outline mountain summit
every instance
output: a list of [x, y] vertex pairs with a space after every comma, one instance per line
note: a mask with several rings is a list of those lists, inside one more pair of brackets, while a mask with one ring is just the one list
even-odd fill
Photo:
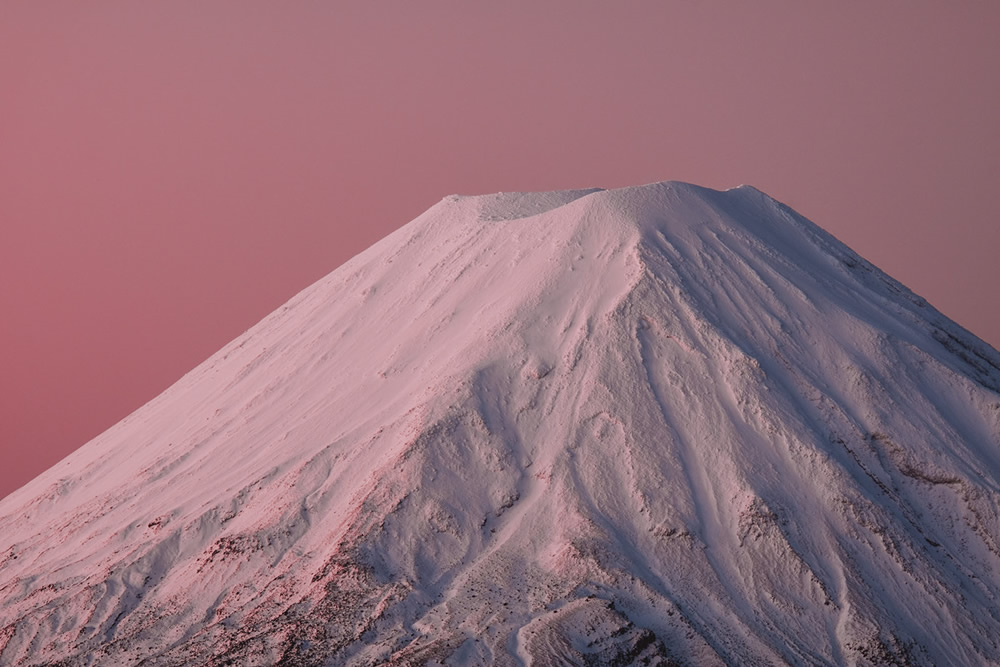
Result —
[[1000, 355], [813, 224], [750, 186], [719, 191], [671, 182], [633, 188], [447, 198], [295, 297], [133, 414], [0, 503], [0, 663], [7, 664], [630, 664], [978, 664], [1000, 662]]

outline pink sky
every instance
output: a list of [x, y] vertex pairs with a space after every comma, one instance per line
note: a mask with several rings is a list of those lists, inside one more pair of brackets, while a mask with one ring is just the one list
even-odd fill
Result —
[[6, 2], [0, 9], [0, 494], [5, 495], [135, 409], [299, 290], [448, 194], [620, 186], [675, 178], [719, 188], [752, 183], [810, 217], [994, 346], [1000, 345], [1000, 231], [993, 202], [1000, 173], [1000, 39], [1000, 3], [665, 2], [174, 2]]

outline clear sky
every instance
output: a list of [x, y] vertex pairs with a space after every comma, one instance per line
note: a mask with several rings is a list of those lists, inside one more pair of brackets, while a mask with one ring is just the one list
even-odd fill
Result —
[[995, 201], [1000, 175], [1000, 2], [615, 1], [394, 2], [26, 1], [0, 4], [0, 496], [5, 495], [142, 404], [302, 288], [448, 194], [621, 186], [676, 178], [716, 188], [752, 183], [817, 222], [994, 346], [1000, 346], [1000, 234]]

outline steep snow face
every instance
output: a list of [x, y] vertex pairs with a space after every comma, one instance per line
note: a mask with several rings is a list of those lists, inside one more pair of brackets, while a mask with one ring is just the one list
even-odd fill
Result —
[[808, 221], [749, 186], [720, 193], [677, 182], [621, 190], [450, 197], [309, 288], [132, 415], [0, 503], [0, 662], [7, 664], [225, 664], [411, 664], [697, 663], [968, 664], [1000, 660], [1000, 355]]

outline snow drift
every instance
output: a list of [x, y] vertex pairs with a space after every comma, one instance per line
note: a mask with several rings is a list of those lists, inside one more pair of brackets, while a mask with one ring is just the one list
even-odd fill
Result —
[[749, 186], [721, 192], [673, 182], [618, 190], [450, 197], [307, 289], [135, 413], [0, 503], [0, 661], [4, 664], [511, 664], [974, 664], [1000, 660], [1000, 355], [807, 220]]

